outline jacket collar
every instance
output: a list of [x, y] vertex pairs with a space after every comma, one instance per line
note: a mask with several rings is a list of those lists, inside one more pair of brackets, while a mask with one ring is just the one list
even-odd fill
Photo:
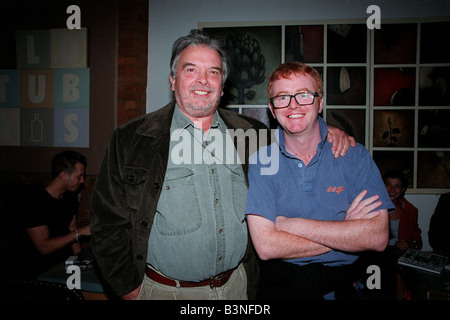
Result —
[[[170, 134], [170, 128], [175, 107], [175, 101], [172, 101], [164, 107], [154, 112], [148, 114], [144, 116], [144, 120], [138, 128], [136, 132], [139, 135], [150, 137], [157, 138], [165, 134]], [[242, 129], [245, 131], [253, 126], [250, 122], [240, 115], [234, 112], [222, 108], [218, 108], [217, 111], [229, 129]]]
[[164, 134], [170, 134], [170, 128], [174, 111], [175, 105], [175, 101], [172, 101], [164, 107], [158, 110], [148, 114], [144, 116], [145, 119], [138, 128], [136, 132], [139, 135], [150, 137], [157, 138]]

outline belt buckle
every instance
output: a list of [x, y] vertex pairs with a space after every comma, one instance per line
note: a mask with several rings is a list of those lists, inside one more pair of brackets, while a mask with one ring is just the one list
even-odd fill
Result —
[[221, 280], [219, 279], [223, 276], [220, 274], [218, 275], [212, 276], [209, 280], [210, 284], [210, 288], [213, 289], [215, 286], [215, 280]]

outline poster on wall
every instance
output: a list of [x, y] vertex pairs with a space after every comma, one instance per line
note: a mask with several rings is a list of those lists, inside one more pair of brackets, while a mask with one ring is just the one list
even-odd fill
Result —
[[9, 146], [66, 147], [89, 147], [89, 102], [90, 70], [87, 64], [87, 28], [73, 29], [16, 30], [16, 53], [17, 69], [0, 69], [0, 145]]
[[277, 65], [281, 63], [281, 26], [266, 26], [264, 27], [229, 27], [203, 28], [204, 31], [213, 36], [221, 38], [224, 41], [231, 60], [231, 67], [227, 82], [224, 89], [224, 95], [222, 98], [222, 102], [227, 105], [268, 105], [267, 90], [267, 78]]

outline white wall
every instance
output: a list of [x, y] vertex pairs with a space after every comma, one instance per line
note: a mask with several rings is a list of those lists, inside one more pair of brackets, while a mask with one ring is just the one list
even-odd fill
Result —
[[[172, 44], [179, 37], [187, 34], [191, 29], [198, 28], [199, 22], [271, 22], [291, 20], [328, 20], [351, 19], [366, 19], [371, 15], [366, 13], [367, 7], [372, 4], [380, 6], [381, 12], [381, 25], [384, 19], [424, 17], [435, 17], [450, 16], [450, 1], [444, 0], [302, 0], [149, 0], [149, 47], [147, 101], [147, 113], [156, 110], [167, 104], [172, 98], [169, 83], [169, 66]], [[419, 221], [424, 242], [424, 250], [431, 250], [428, 243], [428, 224], [437, 202], [438, 197], [434, 195], [411, 195], [406, 197], [419, 209]]]
[[439, 195], [425, 195], [419, 194], [421, 195], [406, 195], [405, 198], [410, 202], [417, 208], [419, 213], [419, 217], [418, 221], [420, 229], [422, 230], [422, 234], [423, 246], [422, 250], [426, 250], [431, 251], [432, 249], [429, 244], [428, 239], [428, 231], [430, 219], [434, 211], [436, 206], [439, 199]]

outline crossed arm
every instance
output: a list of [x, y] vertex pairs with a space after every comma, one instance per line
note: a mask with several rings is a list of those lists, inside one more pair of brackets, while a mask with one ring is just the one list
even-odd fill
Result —
[[319, 255], [335, 249], [350, 252], [370, 250], [383, 251], [388, 241], [388, 222], [387, 209], [376, 210], [381, 204], [376, 195], [363, 200], [367, 192], [363, 190], [354, 200], [349, 208], [343, 221], [327, 221], [298, 218], [288, 218], [279, 216], [275, 223], [258, 215], [247, 215], [248, 225], [256, 251], [262, 260], [299, 258]]

